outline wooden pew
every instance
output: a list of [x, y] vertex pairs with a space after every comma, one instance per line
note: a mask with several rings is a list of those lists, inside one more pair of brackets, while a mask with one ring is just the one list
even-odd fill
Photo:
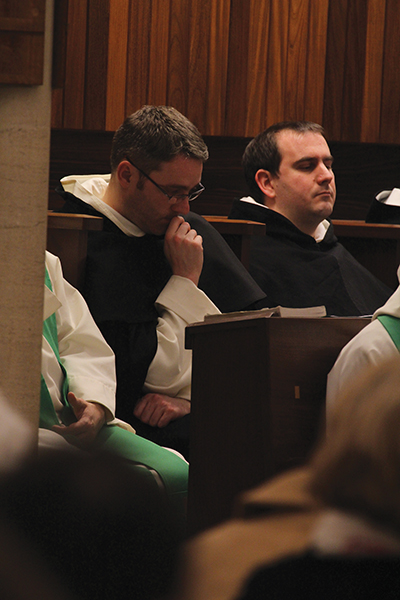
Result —
[[265, 235], [265, 224], [253, 221], [228, 219], [226, 216], [204, 215], [202, 216], [222, 235], [241, 262], [248, 270], [250, 258], [251, 237], [254, 235]]
[[365, 267], [394, 291], [398, 286], [397, 271], [400, 264], [400, 225], [367, 223], [357, 220], [340, 220], [334, 219], [332, 221], [335, 233], [339, 240], [352, 255]]
[[84, 215], [48, 212], [47, 239], [46, 249], [60, 258], [63, 268], [64, 276], [72, 285], [78, 289], [82, 288], [87, 252], [88, 231], [100, 231], [103, 226], [103, 219], [99, 217]]

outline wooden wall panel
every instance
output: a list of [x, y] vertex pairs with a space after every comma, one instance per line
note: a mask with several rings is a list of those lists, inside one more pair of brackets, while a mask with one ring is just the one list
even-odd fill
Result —
[[399, 67], [400, 61], [400, 13], [398, 0], [387, 0], [386, 5], [386, 19], [383, 67], [382, 96], [381, 121], [381, 138], [388, 142], [399, 143], [400, 139], [400, 71]]
[[284, 108], [285, 114], [285, 118], [292, 120], [300, 120], [304, 118], [305, 102], [306, 89], [305, 89], [307, 61], [308, 39], [308, 20], [310, 4], [309, 0], [292, 0], [290, 4], [290, 10], [288, 28], [288, 44], [286, 78], [286, 100]]
[[385, 24], [385, 18], [386, 0], [373, 0], [369, 1], [366, 40], [365, 79], [361, 120], [361, 142], [372, 142], [380, 138], [380, 133], [381, 99], [382, 91], [381, 91], [383, 68], [383, 59]]
[[210, 45], [209, 47], [211, 24], [211, 12], [212, 0], [204, 0], [201, 2], [190, 2], [191, 22], [191, 35], [189, 51], [189, 68], [188, 75], [189, 79], [188, 98], [188, 114], [191, 113], [191, 119], [202, 133], [206, 128], [206, 109], [208, 88], [209, 84], [208, 75], [208, 68]]
[[[265, 125], [262, 129], [271, 124], [277, 121], [282, 121], [285, 117], [286, 95], [286, 71], [288, 51], [288, 32], [290, 8], [290, 2], [282, 2], [279, 0], [271, 0], [271, 6], [268, 43], [268, 71], [265, 119]], [[252, 131], [250, 135], [256, 134]]]
[[285, 119], [304, 119], [317, 121], [325, 126], [329, 138], [340, 141], [398, 143], [400, 135], [400, 72], [398, 68], [400, 51], [400, 13], [397, 0], [62, 0], [68, 3], [64, 92], [54, 89], [52, 127], [114, 130], [124, 117], [146, 104], [170, 104], [188, 116], [204, 135], [253, 136], [274, 122]]
[[181, 0], [171, 0], [170, 36], [169, 45], [169, 66], [167, 86], [167, 104], [173, 106], [185, 115], [187, 111], [187, 103], [189, 84], [189, 53], [186, 51], [190, 44], [191, 28], [190, 12], [186, 3]]
[[21, 0], [17, 2], [13, 0], [1, 0], [0, 5], [0, 83], [4, 84], [41, 85], [43, 81], [44, 53], [45, 7], [45, 0]]
[[150, 48], [148, 70], [148, 104], [166, 104], [168, 72], [169, 46], [170, 3], [169, 0], [151, 0], [151, 17], [149, 37], [150, 39]]
[[267, 86], [269, 81], [268, 58], [268, 42], [270, 23], [270, 4], [265, 2], [261, 3], [253, 0], [249, 2], [249, 25], [248, 42], [246, 92], [247, 92], [245, 116], [245, 125], [244, 136], [251, 136], [254, 132], [265, 128], [266, 112], [266, 102]]
[[[250, 16], [249, 5], [253, 4], [252, 0], [246, 5], [240, 0], [231, 0], [228, 56], [227, 75], [226, 110], [225, 120], [223, 130], [224, 134], [230, 136], [241, 135], [241, 124], [245, 122], [248, 114], [247, 89], [248, 77], [256, 78], [258, 74], [253, 55], [248, 55], [248, 45], [251, 34], [249, 27]], [[217, 56], [212, 59], [217, 61]]]
[[307, 50], [307, 65], [305, 87], [304, 112], [303, 118], [306, 120], [311, 120], [321, 124], [323, 120], [324, 92], [325, 71], [326, 59], [326, 47], [328, 20], [329, 0], [320, 0], [317, 2], [311, 0], [308, 18], [309, 22], [308, 47]]
[[[106, 123], [106, 106], [108, 101], [107, 92], [107, 71], [108, 61], [109, 39], [110, 4], [109, 0], [88, 0], [88, 16], [87, 39], [86, 62], [85, 89], [84, 114], [84, 129], [99, 129], [104, 130]], [[113, 63], [113, 57], [109, 60]]]
[[149, 36], [151, 17], [151, 9], [152, 5], [151, 0], [144, 2], [130, 2], [129, 34], [127, 54], [126, 101], [126, 112], [125, 116], [129, 115], [143, 105], [147, 103], [148, 93], [148, 67], [150, 58], [150, 47]]
[[367, 3], [363, 0], [350, 0], [348, 6], [347, 32], [344, 77], [344, 86], [341, 133], [341, 140], [350, 141], [360, 139], [361, 127], [361, 123], [360, 116], [362, 112], [363, 89], [365, 66], [365, 51], [367, 20]]
[[[66, 128], [84, 128], [84, 113], [86, 62], [86, 38], [87, 16], [87, 0], [69, 0], [68, 14], [67, 33], [66, 63], [65, 70], [65, 81], [62, 112], [63, 114], [62, 126]], [[57, 43], [56, 39], [53, 43]]]
[[347, 30], [347, 12], [349, 0], [337, 0], [329, 3], [326, 58], [324, 96], [324, 101], [323, 124], [327, 131], [330, 138], [335, 139], [341, 139], [342, 117], [342, 106], [344, 94], [344, 81], [346, 54]]
[[226, 105], [227, 77], [229, 38], [230, 8], [230, 0], [212, 0], [211, 7], [210, 35], [208, 65], [208, 81], [206, 97], [205, 118], [207, 129], [210, 135], [218, 135], [224, 126]]
[[108, 55], [107, 74], [106, 109], [105, 130], [116, 130], [125, 117], [127, 62], [128, 33], [129, 17], [129, 0], [121, 0], [117, 3], [110, 3], [110, 14], [109, 37]]

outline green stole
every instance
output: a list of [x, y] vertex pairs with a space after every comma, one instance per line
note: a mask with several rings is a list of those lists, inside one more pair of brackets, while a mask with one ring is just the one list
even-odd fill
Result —
[[393, 342], [398, 350], [400, 351], [400, 319], [396, 317], [389, 315], [381, 315], [377, 317], [377, 318], [387, 331]]
[[[65, 407], [62, 412], [62, 420], [64, 423], [64, 414], [65, 412], [66, 421], [71, 422], [71, 420], [67, 418], [67, 414], [71, 412], [67, 399], [68, 387], [69, 387], [67, 374], [65, 369], [60, 360], [58, 344], [57, 326], [55, 312], [43, 322], [43, 335], [49, 344], [55, 355], [60, 365], [64, 378], [61, 393], [61, 400]], [[41, 389], [40, 412], [40, 419], [39, 426], [47, 429], [51, 429], [53, 425], [59, 425], [60, 423], [56, 412], [46, 383], [42, 374], [41, 377]], [[46, 267], [45, 276], [45, 284], [51, 292], [52, 290], [52, 284]]]

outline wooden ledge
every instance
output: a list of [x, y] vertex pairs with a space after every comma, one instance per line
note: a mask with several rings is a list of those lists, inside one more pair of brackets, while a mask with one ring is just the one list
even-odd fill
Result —
[[52, 211], [48, 211], [48, 218], [47, 225], [48, 229], [63, 229], [87, 231], [91, 230], [100, 231], [103, 227], [103, 219], [100, 217], [89, 215], [66, 213], [57, 213]]
[[333, 219], [332, 223], [334, 227], [335, 234], [339, 237], [358, 237], [369, 238], [400, 239], [400, 224], [391, 224], [369, 223], [359, 220], [347, 220]]

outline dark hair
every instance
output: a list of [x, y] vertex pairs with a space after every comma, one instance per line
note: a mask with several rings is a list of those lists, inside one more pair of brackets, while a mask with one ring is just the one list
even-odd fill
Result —
[[205, 162], [208, 158], [208, 149], [197, 128], [189, 120], [173, 107], [163, 106], [144, 106], [139, 110], [127, 117], [114, 134], [110, 159], [111, 165], [111, 172], [115, 171], [121, 161], [127, 157], [140, 168], [147, 173], [157, 169], [162, 162], [168, 162], [180, 154]]
[[247, 146], [242, 158], [242, 163], [245, 178], [254, 199], [259, 202], [263, 203], [263, 195], [255, 180], [255, 175], [260, 168], [269, 171], [273, 176], [278, 174], [282, 157], [279, 151], [276, 136], [277, 133], [284, 130], [290, 130], [300, 134], [310, 132], [319, 134], [325, 137], [325, 133], [323, 127], [316, 123], [304, 121], [285, 121], [274, 124], [253, 138]]

